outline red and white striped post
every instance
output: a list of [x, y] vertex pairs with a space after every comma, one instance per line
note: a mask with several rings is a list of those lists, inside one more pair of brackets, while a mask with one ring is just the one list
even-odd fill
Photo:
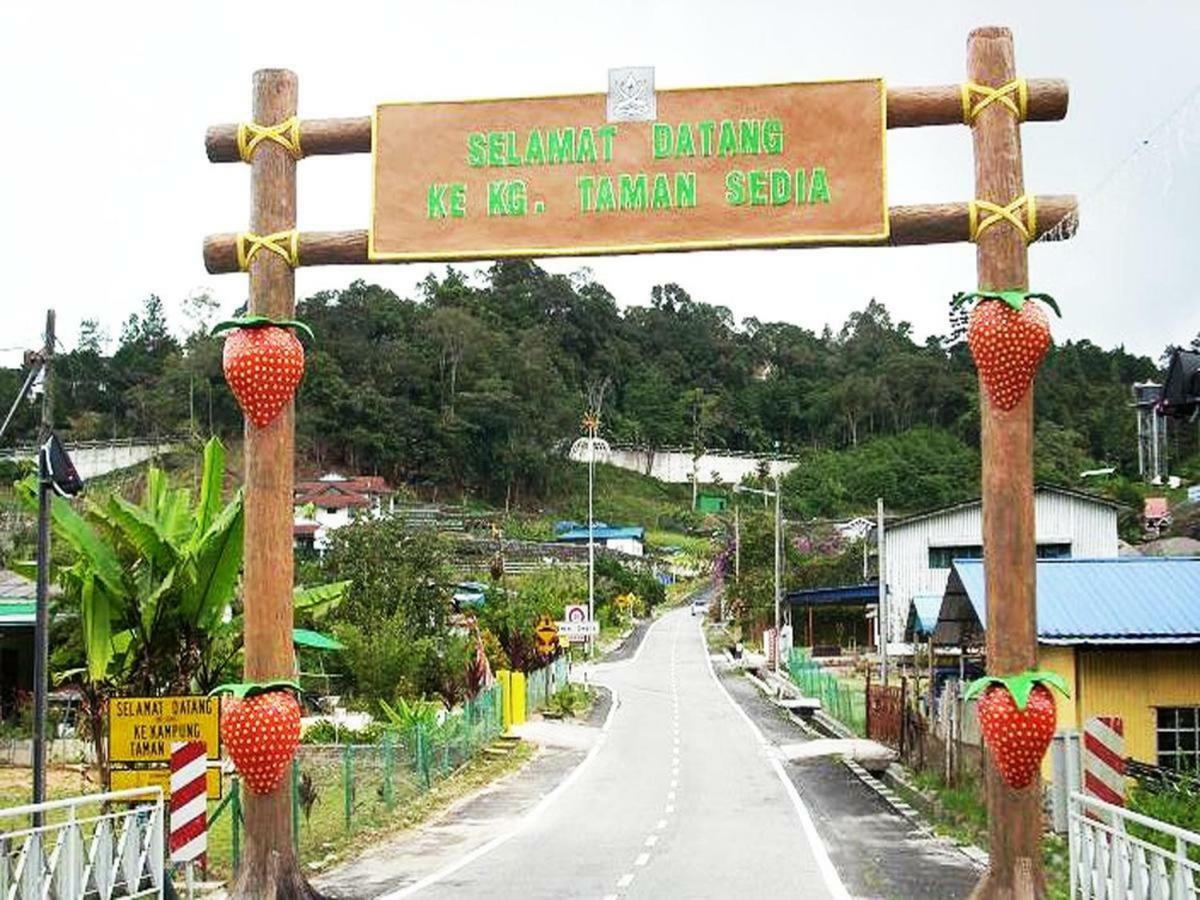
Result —
[[169, 836], [170, 858], [173, 863], [185, 863], [187, 867], [188, 898], [192, 897], [193, 863], [206, 852], [207, 824], [207, 773], [206, 744], [202, 741], [173, 743], [170, 764], [170, 832]]
[[1083, 785], [1085, 793], [1102, 801], [1119, 806], [1125, 806], [1126, 768], [1122, 718], [1113, 716], [1099, 716], [1088, 719], [1085, 724], [1083, 746]]

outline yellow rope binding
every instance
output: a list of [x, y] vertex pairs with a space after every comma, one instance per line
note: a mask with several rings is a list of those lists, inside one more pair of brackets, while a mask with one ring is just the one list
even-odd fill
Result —
[[[973, 200], [968, 203], [969, 225], [969, 237], [972, 242], [977, 242], [979, 236], [990, 227], [1000, 221], [1007, 221], [1021, 234], [1026, 244], [1032, 242], [1036, 235], [1037, 220], [1035, 199], [1033, 195], [1021, 195], [1004, 207], [986, 200]], [[1018, 215], [1024, 206], [1024, 220]], [[988, 214], [981, 219], [980, 212]]]
[[293, 116], [275, 125], [260, 125], [256, 123], [239, 123], [237, 131], [237, 143], [240, 158], [246, 162], [250, 162], [255, 149], [265, 141], [273, 142], [281, 146], [295, 159], [300, 159], [303, 154], [300, 141], [300, 123], [297, 117]]
[[292, 269], [299, 265], [299, 232], [293, 229], [264, 236], [249, 232], [237, 233], [236, 245], [239, 270], [247, 271], [251, 261], [260, 250], [266, 250], [280, 256]]
[[[961, 99], [964, 124], [972, 125], [979, 113], [993, 103], [998, 102], [1008, 108], [1016, 117], [1018, 122], [1024, 122], [1027, 116], [1028, 96], [1028, 87], [1025, 78], [1017, 78], [997, 88], [993, 88], [971, 82], [961, 84]], [[975, 96], [982, 98], [975, 103]]]

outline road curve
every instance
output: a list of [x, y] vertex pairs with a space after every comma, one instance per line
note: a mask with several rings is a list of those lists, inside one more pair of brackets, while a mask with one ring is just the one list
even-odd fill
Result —
[[848, 897], [800, 800], [763, 737], [715, 679], [698, 622], [686, 608], [664, 615], [649, 631], [631, 659], [592, 667], [587, 677], [612, 689], [616, 701], [601, 738], [582, 764], [515, 828], [429, 877], [385, 897], [458, 898], [594, 898], [722, 898], [740, 896]]

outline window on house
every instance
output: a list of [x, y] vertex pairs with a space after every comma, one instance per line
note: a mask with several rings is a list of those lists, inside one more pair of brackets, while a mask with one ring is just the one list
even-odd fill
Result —
[[329, 507], [325, 507], [325, 512], [329, 514], [335, 514], [339, 511], [337, 508]]
[[1159, 766], [1176, 770], [1200, 771], [1200, 707], [1164, 707], [1157, 710], [1157, 758]]
[[928, 553], [929, 567], [933, 569], [947, 569], [951, 568], [952, 561], [956, 559], [981, 559], [983, 555], [982, 545], [960, 545], [958, 546], [930, 547]]
[[1071, 558], [1071, 543], [1047, 543], [1045, 544], [1038, 544], [1036, 551], [1038, 559], [1067, 559]]
[[[954, 559], [983, 559], [983, 549], [981, 545], [957, 545], [959, 546], [930, 547], [928, 553], [928, 564], [930, 569], [949, 569]], [[1071, 557], [1071, 543], [1045, 543], [1037, 545], [1036, 553], [1038, 559], [1058, 559]]]

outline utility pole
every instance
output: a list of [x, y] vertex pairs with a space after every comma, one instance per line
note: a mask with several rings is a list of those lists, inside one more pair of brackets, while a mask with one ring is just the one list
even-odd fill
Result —
[[[41, 359], [43, 391], [38, 456], [38, 513], [34, 677], [33, 767], [32, 802], [37, 805], [45, 801], [46, 776], [45, 734], [49, 685], [48, 668], [48, 592], [50, 545], [50, 474], [45, 446], [51, 435], [53, 427], [53, 358], [55, 346], [55, 312], [51, 308], [47, 313], [43, 347]], [[37, 813], [32, 821], [35, 828], [42, 825], [42, 815]]]
[[774, 578], [774, 624], [775, 642], [774, 665], [775, 672], [778, 676], [780, 669], [781, 643], [780, 639], [781, 619], [780, 611], [781, 603], [781, 544], [782, 536], [781, 497], [779, 467], [776, 458], [774, 475], [775, 487], [775, 520], [774, 541], [775, 545]]
[[882, 684], [886, 687], [888, 683], [888, 653], [887, 649], [888, 635], [887, 587], [886, 580], [884, 540], [884, 511], [883, 500], [881, 496], [877, 500], [877, 522], [876, 526], [877, 544], [878, 587], [877, 630], [880, 654]]
[[735, 536], [735, 583], [740, 584], [740, 504], [735, 503], [735, 520], [734, 524]]

